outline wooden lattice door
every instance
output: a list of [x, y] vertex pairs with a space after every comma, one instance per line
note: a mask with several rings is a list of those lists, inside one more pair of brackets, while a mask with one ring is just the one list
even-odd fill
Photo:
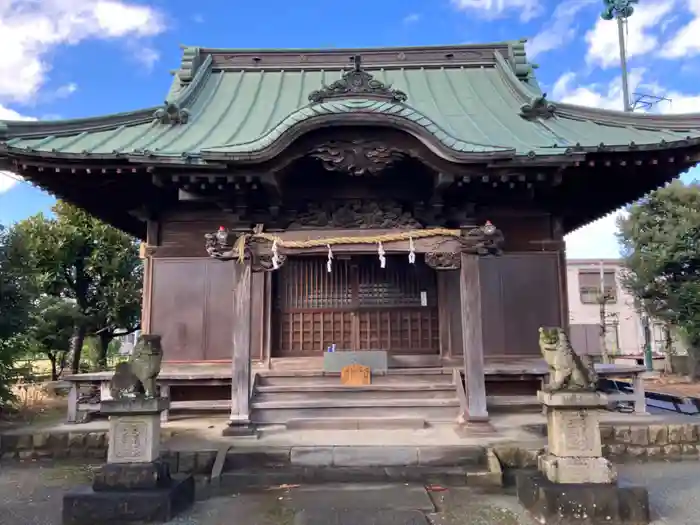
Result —
[[433, 271], [421, 261], [409, 265], [407, 257], [390, 256], [384, 269], [380, 267], [376, 256], [363, 255], [345, 259], [337, 257], [333, 262], [332, 272], [327, 272], [325, 257], [291, 257], [276, 274], [275, 291], [277, 337], [274, 354], [278, 356], [317, 356], [334, 343], [337, 351], [382, 349], [395, 354], [434, 354], [439, 352], [439, 341], [436, 278]]

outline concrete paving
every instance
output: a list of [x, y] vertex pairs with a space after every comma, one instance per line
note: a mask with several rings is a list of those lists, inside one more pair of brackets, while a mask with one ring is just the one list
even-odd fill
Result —
[[[520, 507], [512, 493], [507, 491], [487, 492], [465, 487], [420, 486], [408, 484], [331, 484], [319, 486], [272, 486], [254, 493], [234, 494], [197, 502], [191, 510], [171, 521], [170, 525], [217, 525], [236, 522], [236, 517], [243, 517], [246, 525], [524, 525], [535, 525]], [[67, 489], [90, 482], [91, 465], [71, 463], [13, 462], [0, 464], [0, 525], [60, 525], [61, 496]], [[700, 514], [700, 479], [697, 462], [626, 465], [620, 467], [621, 482], [646, 485], [649, 489], [656, 525], [697, 525]]]
[[[491, 420], [495, 433], [488, 435], [479, 434], [471, 436], [457, 431], [456, 424], [441, 424], [420, 429], [402, 428], [393, 429], [389, 432], [381, 429], [348, 430], [310, 429], [288, 430], [281, 426], [265, 428], [258, 439], [236, 439], [236, 447], [240, 448], [326, 446], [380, 446], [384, 445], [401, 446], [461, 446], [497, 444], [517, 442], [520, 446], [537, 448], [544, 445], [543, 436], [532, 429], [545, 423], [544, 415], [537, 413], [517, 414], [493, 414]], [[164, 433], [172, 435], [165, 443], [166, 448], [179, 451], [216, 450], [224, 444], [231, 443], [231, 438], [221, 436], [228, 420], [223, 416], [211, 417], [182, 417], [173, 419], [164, 425]], [[639, 415], [611, 412], [603, 413], [601, 420], [604, 424], [665, 423], [679, 423], [696, 421], [697, 417], [671, 413]], [[105, 418], [82, 424], [55, 424], [43, 427], [27, 426], [3, 432], [15, 434], [38, 432], [87, 432], [106, 431], [109, 427]]]

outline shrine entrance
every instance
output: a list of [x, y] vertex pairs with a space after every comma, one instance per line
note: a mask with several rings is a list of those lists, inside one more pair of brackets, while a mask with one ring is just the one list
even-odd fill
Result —
[[336, 344], [336, 351], [351, 350], [384, 350], [394, 354], [439, 354], [439, 339], [436, 274], [419, 256], [414, 264], [410, 264], [406, 255], [387, 255], [386, 268], [381, 268], [376, 255], [335, 256], [331, 273], [327, 271], [327, 259], [323, 256], [292, 257], [275, 273], [274, 292], [276, 337], [273, 352], [274, 357], [320, 356], [331, 345]]

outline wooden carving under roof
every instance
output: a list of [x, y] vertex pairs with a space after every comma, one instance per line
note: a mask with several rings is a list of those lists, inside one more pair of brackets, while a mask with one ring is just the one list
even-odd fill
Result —
[[299, 212], [292, 223], [287, 228], [291, 230], [300, 229], [334, 228], [339, 229], [387, 229], [392, 228], [419, 229], [424, 227], [410, 212], [405, 210], [400, 203], [389, 200], [372, 200], [353, 199], [342, 201], [332, 201], [322, 205], [311, 203], [307, 205], [306, 210]]
[[347, 72], [338, 80], [332, 83], [310, 93], [308, 97], [309, 101], [313, 103], [319, 103], [329, 99], [345, 98], [349, 96], [359, 96], [369, 98], [373, 98], [386, 99], [395, 102], [405, 102], [408, 96], [402, 91], [394, 89], [389, 85], [373, 78], [373, 76], [362, 69], [360, 54], [352, 57], [353, 65], [353, 69]]
[[317, 147], [310, 152], [309, 156], [321, 160], [325, 168], [330, 171], [343, 171], [355, 176], [360, 176], [368, 174], [375, 175], [383, 169], [396, 161], [403, 159], [406, 155], [401, 149], [387, 145], [386, 143], [375, 140], [354, 139], [352, 140], [334, 140]]

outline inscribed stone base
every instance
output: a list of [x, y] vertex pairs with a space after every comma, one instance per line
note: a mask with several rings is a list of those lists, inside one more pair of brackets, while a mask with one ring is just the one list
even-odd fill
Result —
[[602, 456], [602, 448], [598, 410], [585, 408], [576, 410], [559, 408], [547, 407], [548, 450], [550, 454], [560, 457], [589, 457], [593, 458]]
[[607, 396], [594, 392], [561, 392], [549, 393], [540, 391], [537, 398], [543, 403], [547, 411], [548, 445], [549, 453], [555, 456], [576, 458], [585, 457], [595, 458], [602, 456], [602, 450], [600, 434], [599, 412], [600, 408], [607, 405]]
[[519, 472], [516, 478], [517, 495], [520, 502], [533, 516], [536, 522], [548, 525], [597, 525], [601, 523], [613, 525], [645, 525], [651, 522], [647, 489], [643, 487], [620, 487], [616, 484], [571, 484], [553, 483], [538, 472]]
[[606, 459], [602, 457], [558, 457], [550, 454], [538, 457], [538, 468], [545, 476], [548, 480], [557, 483], [590, 483], [607, 484], [614, 483], [617, 479], [617, 473], [615, 467]]
[[160, 413], [150, 413], [152, 414], [130, 415], [110, 416], [109, 423], [108, 463], [151, 463], [158, 459], [160, 451]]
[[117, 491], [94, 491], [92, 487], [83, 487], [64, 494], [62, 508], [63, 525], [83, 525], [141, 523], [161, 523], [171, 520], [174, 516], [190, 507], [194, 501], [195, 491], [194, 477], [189, 476], [174, 476], [168, 487], [151, 490]]
[[168, 463], [157, 461], [152, 463], [120, 463], [106, 464], [98, 468], [95, 472], [92, 486], [94, 491], [114, 491], [149, 490], [169, 487], [171, 479]]

